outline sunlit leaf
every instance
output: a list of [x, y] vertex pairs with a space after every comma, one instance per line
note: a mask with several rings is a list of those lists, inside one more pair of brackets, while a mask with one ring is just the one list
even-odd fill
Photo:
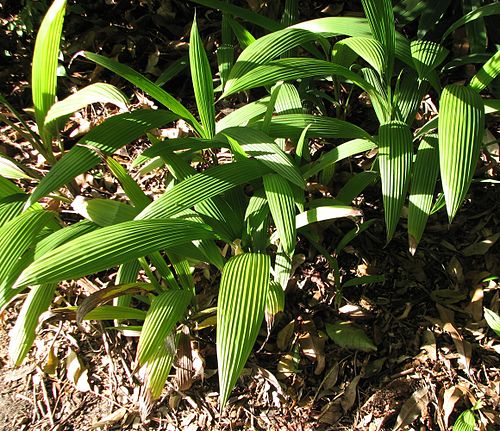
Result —
[[33, 55], [32, 68], [32, 96], [35, 109], [35, 113], [36, 121], [46, 147], [50, 145], [51, 135], [45, 130], [45, 117], [49, 109], [55, 101], [57, 82], [57, 70], [62, 29], [66, 7], [66, 0], [55, 0], [47, 12], [38, 31]]
[[188, 121], [199, 134], [203, 136], [203, 128], [196, 120], [192, 114], [176, 99], [162, 88], [128, 66], [101, 55], [88, 52], [82, 54], [87, 58], [117, 74], [145, 92], [178, 116]]
[[353, 155], [367, 151], [377, 147], [377, 146], [374, 142], [364, 139], [355, 139], [342, 144], [327, 152], [322, 156], [317, 161], [305, 166], [303, 176], [305, 178], [309, 178], [322, 170], [326, 167], [330, 165]]
[[481, 91], [495, 79], [500, 73], [500, 51], [497, 51], [483, 66], [479, 71], [472, 79], [469, 85], [470, 87], [479, 92]]
[[100, 103], [104, 104], [108, 103], [113, 104], [119, 107], [123, 110], [127, 110], [128, 99], [119, 89], [112, 85], [104, 83], [95, 83], [83, 88], [75, 93], [56, 103], [51, 106], [45, 118], [45, 126], [59, 118], [73, 113], [93, 103]]
[[487, 308], [484, 308], [484, 317], [489, 327], [495, 332], [498, 337], [500, 337], [500, 317], [498, 314]]
[[38, 325], [39, 318], [42, 313], [47, 310], [54, 296], [56, 285], [51, 284], [47, 285], [37, 286], [32, 287], [25, 300], [16, 320], [14, 327], [10, 333], [9, 351], [9, 355], [14, 364], [20, 365], [30, 349], [36, 336], [36, 329]]
[[393, 121], [379, 127], [379, 153], [380, 175], [382, 183], [382, 193], [383, 197], [385, 218], [387, 233], [387, 241], [390, 241], [395, 232], [401, 213], [404, 204], [409, 183], [411, 166], [413, 156], [412, 141], [413, 137], [409, 128], [405, 123], [397, 121]]
[[207, 228], [200, 224], [182, 220], [168, 219], [166, 220], [134, 220], [102, 228], [81, 236], [66, 243], [43, 255], [26, 268], [17, 281], [18, 286], [56, 282], [67, 279], [73, 279], [104, 270], [133, 259], [148, 255], [156, 251], [168, 249], [195, 240], [213, 238], [213, 234]]
[[423, 139], [418, 149], [414, 166], [414, 170], [409, 198], [408, 217], [408, 226], [409, 244], [410, 252], [414, 253], [419, 243], [431, 212], [439, 169], [438, 141], [437, 136], [431, 135]]
[[146, 317], [139, 341], [137, 356], [140, 364], [143, 365], [151, 358], [158, 349], [163, 349], [166, 338], [186, 312], [188, 306], [192, 298], [192, 292], [187, 290], [169, 289], [153, 299]]
[[159, 110], [137, 110], [131, 113], [125, 113], [108, 118], [105, 122], [93, 129], [86, 135], [68, 152], [57, 162], [42, 180], [29, 198], [29, 205], [72, 180], [78, 175], [92, 168], [101, 161], [101, 157], [113, 154], [116, 150], [145, 134], [149, 130], [169, 123], [179, 118], [170, 112]]
[[275, 174], [263, 176], [264, 188], [273, 220], [276, 226], [277, 232], [283, 247], [284, 252], [289, 255], [292, 254], [296, 244], [295, 206], [292, 189], [290, 185], [285, 179], [280, 176]]
[[195, 97], [204, 133], [203, 137], [210, 139], [215, 135], [215, 108], [212, 76], [208, 59], [200, 36], [198, 30], [196, 16], [191, 27], [189, 55], [191, 74]]
[[321, 206], [308, 210], [297, 215], [296, 220], [296, 225], [298, 229], [313, 223], [344, 217], [352, 217], [361, 216], [362, 212], [359, 210], [349, 206], [331, 205], [333, 206]]
[[223, 409], [235, 384], [253, 348], [264, 316], [265, 305], [270, 279], [270, 257], [264, 254], [246, 253], [231, 258], [226, 264], [222, 273], [217, 310], [217, 332], [216, 341], [219, 375], [220, 403]]
[[442, 93], [440, 101], [439, 130], [439, 147], [440, 169], [443, 188], [449, 220], [452, 221], [463, 201], [466, 195], [473, 177], [476, 164], [478, 159], [484, 131], [484, 104], [478, 93], [470, 87], [452, 84], [445, 87]]

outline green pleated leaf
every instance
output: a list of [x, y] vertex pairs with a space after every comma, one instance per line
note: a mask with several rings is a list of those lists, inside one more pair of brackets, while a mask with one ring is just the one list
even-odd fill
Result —
[[284, 311], [285, 303], [285, 295], [284, 290], [282, 286], [279, 282], [271, 281], [270, 283], [268, 292], [266, 297], [265, 310], [265, 319], [267, 324], [268, 332], [269, 333], [273, 325], [275, 316], [279, 313]]
[[[371, 139], [371, 136], [361, 128], [349, 122], [330, 117], [298, 113], [287, 113], [273, 117], [267, 132], [272, 138], [285, 137], [297, 140], [305, 128], [309, 126], [307, 136], [310, 137], [335, 138], [353, 139], [358, 138]], [[262, 122], [256, 122], [255, 125], [260, 126]]]
[[386, 56], [385, 66], [386, 64], [385, 74], [386, 82], [390, 82], [396, 49], [396, 34], [394, 17], [391, 0], [380, 0], [375, 2], [370, 0], [362, 0], [362, 4], [374, 38], [379, 41], [382, 46]]
[[63, 100], [56, 103], [51, 106], [45, 118], [45, 126], [59, 118], [73, 113], [93, 103], [109, 103], [117, 106], [124, 110], [127, 110], [128, 99], [119, 89], [112, 85], [104, 83], [96, 83], [88, 86], [67, 97]]
[[405, 200], [410, 178], [411, 165], [413, 156], [412, 143], [412, 134], [408, 126], [404, 123], [398, 121], [394, 121], [380, 126], [379, 131], [379, 155], [380, 175], [382, 183], [382, 189], [388, 243], [394, 234], [398, 223]]
[[21, 257], [34, 242], [37, 236], [45, 225], [53, 218], [53, 213], [42, 210], [31, 210], [23, 213], [2, 226], [0, 229], [0, 295], [3, 299], [5, 291], [11, 289], [15, 278], [19, 273], [15, 274], [14, 272], [20, 269], [17, 264]]
[[213, 234], [202, 225], [188, 221], [172, 220], [140, 220], [130, 221], [102, 228], [74, 239], [43, 255], [26, 268], [17, 281], [18, 286], [56, 282], [68, 279], [75, 279], [89, 274], [98, 272], [137, 258], [148, 255], [156, 251], [168, 249], [194, 240], [214, 238]]
[[371, 98], [372, 102], [384, 106], [384, 102], [379, 94], [372, 85], [355, 73], [344, 67], [327, 61], [308, 58], [283, 58], [285, 59], [275, 60], [263, 65], [253, 67], [245, 74], [237, 77], [233, 76], [232, 81], [228, 82], [224, 94], [220, 97], [225, 97], [238, 92], [262, 86], [271, 85], [281, 80], [286, 81], [310, 77], [325, 77], [336, 75], [343, 77], [350, 80], [369, 94]]
[[236, 37], [241, 48], [244, 49], [250, 45], [255, 41], [255, 37], [242, 25], [237, 21], [226, 14], [225, 17], [233, 32]]
[[270, 98], [271, 97], [267, 96], [258, 100], [245, 105], [235, 110], [217, 122], [216, 127], [217, 133], [231, 127], [245, 126], [249, 123], [263, 115], [266, 111]]
[[440, 168], [443, 190], [445, 197], [448, 216], [451, 222], [465, 198], [474, 174], [475, 167], [478, 159], [484, 131], [484, 104], [478, 93], [471, 88], [453, 84], [445, 87], [442, 93], [440, 101], [439, 130], [439, 148]]
[[40, 315], [47, 310], [54, 297], [56, 284], [50, 284], [48, 285], [36, 286], [32, 287], [25, 300], [16, 320], [15, 324], [9, 335], [10, 339], [9, 346], [9, 356], [16, 366], [20, 365], [30, 349], [36, 336], [36, 331]]
[[29, 203], [31, 204], [72, 180], [78, 175], [92, 168], [101, 161], [101, 156], [110, 155], [123, 146], [137, 139], [149, 130], [166, 124], [176, 120], [178, 116], [163, 110], [138, 110], [131, 113], [125, 113], [111, 117], [101, 124], [93, 129], [84, 137], [67, 153], [57, 162], [42, 180], [29, 199]]
[[500, 316], [491, 310], [487, 308], [484, 308], [484, 317], [489, 327], [495, 332], [498, 337], [500, 337]]
[[151, 201], [138, 185], [127, 172], [123, 166], [111, 157], [107, 157], [106, 161], [109, 168], [124, 190], [127, 196], [135, 207], [141, 209], [141, 210], [151, 203]]
[[224, 130], [224, 135], [229, 136], [236, 140], [241, 146], [245, 153], [256, 159], [264, 165], [280, 175], [292, 183], [303, 189], [305, 188], [305, 183], [298, 169], [284, 151], [280, 149], [268, 135], [259, 130], [248, 128], [238, 127], [240, 128], [231, 128]]
[[159, 86], [163, 86], [172, 79], [179, 75], [182, 71], [188, 67], [189, 61], [188, 56], [184, 56], [169, 64], [169, 65], [160, 75], [156, 80], [155, 84]]
[[263, 15], [241, 7], [236, 6], [228, 2], [217, 0], [191, 0], [192, 2], [197, 3], [212, 9], [217, 9], [237, 17], [239, 17], [249, 22], [257, 25], [267, 30], [272, 31], [278, 30], [281, 26], [280, 23], [268, 18]]
[[8, 196], [23, 193], [25, 192], [20, 188], [7, 179], [1, 176], [0, 177], [0, 199]]
[[57, 82], [57, 71], [61, 36], [66, 6], [66, 0], [55, 0], [47, 12], [38, 31], [33, 55], [32, 68], [32, 96], [35, 109], [35, 114], [37, 125], [43, 140], [46, 147], [50, 145], [50, 135], [45, 128], [45, 118], [48, 111], [55, 101]]
[[488, 85], [500, 74], [500, 51], [497, 51], [483, 66], [479, 71], [472, 79], [469, 86], [478, 92], [482, 91]]
[[141, 334], [139, 341], [137, 356], [140, 364], [143, 365], [151, 358], [158, 349], [164, 348], [166, 338], [174, 328], [178, 321], [182, 319], [192, 298], [192, 292], [185, 290], [169, 289], [158, 296], [154, 298], [148, 311]]
[[249, 46], [240, 54], [229, 75], [223, 96], [236, 92], [231, 89], [237, 79], [252, 71], [256, 66], [264, 64], [286, 52], [293, 48], [314, 40], [323, 39], [320, 35], [307, 30], [291, 28], [280, 30], [264, 36], [258, 39]]
[[345, 234], [339, 242], [335, 248], [335, 253], [338, 255], [353, 239], [357, 237], [363, 232], [369, 228], [376, 220], [372, 219], [358, 225]]
[[284, 252], [289, 255], [292, 255], [295, 248], [296, 242], [295, 209], [295, 205], [293, 193], [291, 186], [285, 179], [278, 175], [274, 174], [263, 176], [264, 188], [269, 206]]
[[75, 238], [77, 238], [84, 234], [91, 232], [99, 228], [97, 225], [87, 220], [83, 220], [56, 231], [36, 243], [34, 253], [34, 258], [36, 259], [55, 248]]
[[333, 205], [331, 206], [321, 206], [308, 210], [297, 215], [296, 220], [296, 224], [297, 230], [312, 223], [344, 217], [351, 217], [362, 216], [362, 212], [358, 209], [349, 206]]
[[246, 229], [242, 239], [243, 245], [252, 245], [251, 249], [256, 252], [264, 252], [269, 243], [268, 224], [268, 218], [270, 211], [267, 199], [265, 197], [265, 193], [262, 189], [258, 189], [250, 199], [246, 211], [244, 218], [246, 223]]
[[351, 178], [348, 181], [339, 191], [335, 199], [339, 202], [347, 205], [351, 203], [366, 187], [375, 183], [379, 176], [378, 172], [372, 171], [365, 171], [356, 174]]
[[431, 72], [442, 63], [448, 54], [448, 50], [441, 45], [428, 40], [415, 40], [410, 43], [410, 48], [416, 71], [418, 72], [419, 78], [427, 80], [431, 82], [432, 76]]
[[15, 194], [1, 198], [0, 199], [0, 227], [14, 218], [21, 214], [27, 198], [27, 194], [23, 194]]
[[493, 15], [500, 14], [500, 3], [492, 3], [476, 9], [468, 13], [458, 20], [446, 30], [442, 37], [442, 41], [458, 28], [464, 25], [480, 18]]
[[394, 102], [396, 110], [396, 118], [406, 123], [411, 126], [414, 121], [422, 100], [428, 90], [428, 82], [420, 80], [416, 72], [410, 68], [406, 68], [400, 76], [394, 92]]
[[476, 428], [476, 420], [474, 414], [471, 409], [467, 409], [461, 413], [455, 422], [453, 426], [453, 431], [474, 431]]
[[12, 179], [31, 179], [31, 176], [27, 174], [17, 162], [8, 158], [2, 154], [0, 154], [0, 175], [5, 178]]
[[226, 164], [207, 169], [206, 171], [193, 175], [177, 184], [171, 189], [166, 192], [142, 211], [136, 218], [139, 219], [150, 219], [171, 217], [196, 204], [212, 197], [223, 193], [239, 185], [244, 184], [262, 176], [271, 170], [257, 160], [242, 160], [235, 163]]
[[139, 209], [121, 202], [108, 199], [88, 199], [81, 196], [77, 196], [72, 203], [72, 207], [76, 213], [100, 226], [107, 226], [131, 220], [140, 213]]
[[231, 392], [251, 352], [254, 345], [263, 320], [266, 300], [270, 279], [270, 257], [264, 254], [246, 253], [231, 258], [226, 264], [222, 273], [217, 310], [217, 329], [216, 342], [218, 363], [221, 409], [225, 406]]
[[184, 119], [191, 124], [196, 132], [203, 136], [203, 128], [186, 108], [171, 95], [164, 90], [158, 85], [154, 83], [128, 66], [120, 63], [116, 61], [100, 55], [84, 51], [83, 55], [87, 58], [117, 74], [142, 90], [178, 116]]
[[438, 141], [437, 136], [431, 135], [424, 138], [420, 144], [416, 156], [409, 199], [408, 224], [409, 246], [410, 251], [413, 255], [419, 243], [431, 212], [439, 169]]
[[150, 393], [152, 400], [158, 399], [160, 396], [170, 373], [171, 368], [176, 355], [177, 350], [175, 332], [174, 332], [167, 336], [167, 340], [166, 344], [170, 347], [161, 348], [153, 352], [149, 360], [147, 361], [145, 379], [144, 385]]
[[234, 49], [233, 45], [229, 45], [223, 44], [217, 48], [216, 54], [220, 79], [222, 88], [224, 87], [229, 75], [231, 69], [234, 62]]
[[309, 178], [321, 171], [330, 165], [353, 155], [367, 151], [377, 147], [377, 146], [373, 141], [364, 139], [355, 139], [342, 144], [326, 153], [316, 161], [304, 167], [303, 178]]
[[191, 29], [189, 51], [190, 66], [195, 98], [204, 132], [203, 137], [209, 139], [213, 138], [215, 131], [215, 108], [212, 76], [208, 59], [201, 39], [198, 30], [195, 16]]
[[355, 54], [360, 56], [377, 71], [383, 79], [386, 67], [386, 59], [383, 45], [377, 40], [372, 38], [356, 36], [344, 39], [336, 43], [336, 45], [343, 45], [349, 47]]

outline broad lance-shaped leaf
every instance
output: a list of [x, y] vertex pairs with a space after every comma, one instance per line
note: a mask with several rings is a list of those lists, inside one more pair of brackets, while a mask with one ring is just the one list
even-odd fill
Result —
[[8, 297], [13, 284], [18, 274], [12, 273], [16, 270], [19, 270], [18, 263], [21, 257], [33, 243], [36, 237], [53, 216], [53, 213], [42, 210], [30, 210], [21, 214], [4, 225], [0, 229], [0, 290], [1, 302]]
[[384, 74], [386, 78], [386, 82], [389, 83], [391, 78], [396, 48], [396, 35], [394, 17], [392, 6], [392, 1], [388, 0], [380, 0], [376, 1], [366, 0], [362, 0], [363, 7], [373, 35], [381, 44], [383, 46], [386, 57], [386, 69]]
[[102, 155], [110, 155], [123, 146], [137, 139], [146, 133], [150, 129], [159, 127], [176, 120], [178, 116], [168, 111], [162, 110], [138, 110], [133, 112], [117, 115], [109, 118], [103, 123], [93, 129], [84, 137], [67, 153], [57, 162], [42, 180], [29, 198], [28, 205], [30, 205], [58, 188], [71, 181], [78, 175], [90, 169], [99, 163]]
[[108, 226], [134, 219], [140, 211], [136, 208], [119, 201], [104, 199], [87, 199], [82, 196], [77, 196], [72, 203], [72, 207], [76, 213], [100, 226]]
[[71, 114], [93, 103], [109, 103], [117, 106], [124, 110], [127, 110], [128, 99], [119, 89], [112, 85], [104, 83], [95, 83], [83, 88], [75, 93], [56, 103], [51, 106], [45, 118], [45, 126], [58, 118]]
[[183, 316], [192, 298], [192, 293], [188, 290], [169, 289], [153, 299], [146, 317], [139, 341], [138, 348], [138, 354], [139, 364], [143, 365], [154, 356], [155, 352], [164, 347], [166, 338], [174, 328], [176, 324]]
[[269, 206], [277, 231], [279, 237], [283, 247], [283, 251], [288, 255], [292, 255], [295, 248], [296, 242], [295, 207], [292, 188], [289, 183], [281, 176], [274, 174], [263, 176], [264, 187]]
[[[151, 399], [155, 400], [160, 397], [170, 372], [177, 351], [175, 331], [173, 331], [167, 338], [165, 342], [166, 345], [162, 348], [155, 351], [147, 362], [145, 375], [144, 386], [145, 390], [149, 391]], [[149, 394], [144, 397], [149, 398]]]
[[431, 211], [439, 168], [438, 140], [436, 135], [429, 135], [424, 138], [420, 144], [416, 156], [409, 199], [408, 224], [409, 248], [411, 253], [414, 254], [421, 238]]
[[102, 228], [74, 239], [43, 255], [24, 270], [17, 281], [17, 286], [57, 282], [67, 279], [75, 279], [93, 273], [98, 272], [137, 258], [151, 254], [157, 251], [172, 248], [196, 240], [214, 238], [214, 234], [201, 224], [182, 220], [168, 219], [166, 220], [140, 220], [130, 221]]
[[462, 17], [458, 20], [446, 30], [442, 37], [442, 41], [454, 31], [458, 28], [468, 23], [483, 17], [500, 14], [500, 3], [493, 3], [478, 8], [468, 13]]
[[373, 141], [364, 139], [355, 139], [342, 144], [335, 148], [325, 153], [316, 161], [305, 166], [304, 169], [303, 177], [307, 179], [318, 173], [322, 170], [336, 162], [342, 160], [355, 154], [365, 152], [377, 147], [377, 146]]
[[44, 126], [45, 122], [45, 117], [49, 109], [55, 101], [57, 82], [57, 71], [60, 43], [66, 5], [66, 0], [55, 0], [45, 16], [43, 20], [37, 35], [33, 56], [32, 69], [32, 96], [35, 109], [35, 113], [36, 121], [46, 147], [50, 145], [50, 134], [47, 133]]
[[15, 366], [20, 365], [22, 361], [30, 349], [36, 336], [36, 329], [38, 325], [39, 318], [42, 313], [47, 310], [54, 297], [56, 284], [47, 284], [49, 285], [36, 286], [32, 287], [25, 300], [16, 320], [14, 327], [10, 333], [9, 351], [9, 355]]
[[441, 45], [431, 41], [425, 40], [415, 40], [410, 43], [410, 48], [415, 67], [420, 79], [432, 80], [431, 72], [444, 61], [449, 51]]
[[438, 124], [439, 128], [439, 149], [440, 169], [443, 189], [449, 219], [451, 223], [466, 195], [472, 180], [479, 155], [484, 129], [484, 105], [482, 99], [476, 91], [469, 87], [453, 84], [446, 86], [442, 93], [440, 101], [440, 111]]
[[196, 15], [192, 25], [190, 39], [189, 54], [191, 73], [195, 97], [204, 133], [203, 138], [212, 139], [215, 134], [215, 109], [213, 84], [210, 66], [204, 47], [198, 31]]
[[158, 199], [146, 207], [135, 219], [150, 219], [171, 217], [205, 200], [223, 193], [239, 185], [244, 184], [262, 176], [271, 170], [258, 161], [254, 160], [242, 160], [235, 163], [226, 164], [213, 167], [189, 177], [177, 184], [171, 189], [166, 192]]
[[267, 254], [247, 253], [232, 257], [225, 265], [222, 273], [217, 310], [217, 326], [216, 343], [218, 363], [221, 409], [225, 406], [231, 392], [254, 346], [264, 315], [266, 299], [270, 281], [270, 258]]
[[470, 87], [479, 92], [481, 91], [495, 79], [500, 73], [500, 51], [497, 51], [483, 66], [479, 71], [472, 79], [469, 85]]
[[337, 218], [362, 216], [362, 212], [358, 209], [349, 206], [335, 205], [330, 206], [321, 206], [302, 212], [296, 216], [296, 225], [297, 229], [310, 225], [312, 223], [335, 219]]
[[87, 58], [119, 75], [139, 88], [163, 105], [179, 117], [184, 119], [189, 122], [197, 133], [203, 136], [203, 128], [189, 111], [175, 98], [160, 87], [133, 69], [126, 65], [120, 63], [116, 61], [100, 55], [84, 51], [83, 55]]
[[301, 78], [316, 77], [322, 77], [336, 75], [348, 79], [368, 93], [370, 96], [372, 103], [379, 105], [382, 110], [385, 106], [385, 102], [377, 90], [371, 84], [354, 72], [342, 66], [327, 61], [308, 58], [286, 58], [278, 60], [274, 60], [263, 65], [257, 66], [238, 78], [234, 78], [231, 85], [226, 87], [223, 98], [238, 92], [262, 86], [274, 84], [280, 80], [287, 81]]
[[[305, 128], [309, 126], [307, 134], [308, 137], [337, 138], [353, 139], [358, 138], [371, 139], [371, 135], [361, 128], [349, 122], [330, 117], [320, 116], [308, 114], [289, 113], [278, 115], [273, 117], [267, 132], [269, 136], [277, 138], [284, 137], [297, 140]], [[263, 124], [259, 121], [254, 124], [257, 127]], [[283, 84], [283, 86], [292, 86], [289, 84]]]
[[349, 48], [355, 53], [360, 56], [376, 70], [381, 78], [384, 79], [384, 75], [386, 68], [386, 58], [383, 45], [378, 40], [371, 38], [357, 36], [359, 37], [352, 37], [341, 40], [335, 45], [337, 49], [339, 45], [343, 45]]
[[411, 165], [413, 156], [412, 145], [412, 134], [409, 128], [404, 122], [394, 121], [380, 126], [379, 131], [379, 159], [386, 227], [387, 231], [387, 243], [391, 240], [394, 233], [401, 214], [405, 199], [410, 177]]

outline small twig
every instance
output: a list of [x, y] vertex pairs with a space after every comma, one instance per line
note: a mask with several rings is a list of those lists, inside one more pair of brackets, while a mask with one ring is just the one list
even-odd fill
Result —
[[41, 379], [40, 384], [42, 389], [42, 393], [47, 409], [47, 415], [51, 426], [54, 426], [54, 421], [53, 414], [48, 395], [43, 379]]

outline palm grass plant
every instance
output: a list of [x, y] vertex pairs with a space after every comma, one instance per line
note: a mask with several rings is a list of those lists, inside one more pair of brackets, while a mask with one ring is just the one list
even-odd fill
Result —
[[[55, 0], [41, 26], [35, 51], [32, 88], [39, 136], [31, 136], [34, 146], [52, 166], [29, 195], [4, 176], [0, 177], [0, 307], [6, 307], [18, 294], [27, 293], [11, 339], [10, 351], [13, 361], [20, 364], [32, 345], [39, 317], [50, 305], [58, 284], [118, 267], [115, 283], [87, 298], [76, 312], [77, 319], [115, 320], [118, 330], [132, 327], [140, 332], [136, 362], [147, 369], [146, 389], [153, 398], [158, 397], [170, 370], [181, 335], [180, 324], [190, 327], [209, 312], [216, 314], [220, 406], [224, 407], [256, 341], [263, 319], [283, 309], [284, 290], [295, 266], [293, 262], [299, 233], [314, 241], [313, 223], [344, 217], [359, 217], [361, 212], [350, 205], [355, 197], [378, 177], [381, 181], [388, 242], [393, 236], [409, 191], [409, 221], [410, 249], [416, 248], [432, 208], [439, 172], [450, 222], [462, 204], [473, 176], [484, 132], [485, 105], [480, 93], [499, 72], [497, 54], [488, 60], [468, 85], [451, 84], [441, 88], [437, 68], [448, 55], [443, 45], [425, 40], [410, 41], [396, 31], [391, 1], [363, 2], [367, 18], [325, 18], [287, 26], [295, 19], [296, 2], [287, 2], [286, 17], [279, 24], [224, 2], [205, 2], [224, 11], [223, 44], [217, 57], [220, 85], [214, 89], [213, 71], [194, 18], [191, 29], [188, 59], [197, 111], [193, 113], [161, 86], [126, 65], [99, 54], [84, 52], [81, 56], [117, 74], [156, 101], [161, 108], [135, 110], [110, 117], [87, 134], [71, 149], [56, 155], [51, 147], [57, 134], [56, 122], [92, 102], [109, 102], [126, 105], [126, 98], [119, 90], [106, 84], [95, 84], [62, 101], [55, 102], [57, 57], [66, 1]], [[344, 119], [304, 111], [303, 94], [310, 82], [326, 79], [358, 87], [368, 94], [379, 123], [376, 136]], [[358, 175], [348, 182], [334, 199], [309, 199], [307, 184], [313, 177], [330, 178], [336, 162], [377, 149], [379, 155], [371, 170]], [[152, 145], [133, 161], [136, 168], [162, 167], [168, 173], [165, 191], [153, 201], [112, 154], [146, 134]], [[74, 196], [67, 187], [78, 175], [104, 163], [126, 192], [125, 201]], [[192, 269], [199, 264], [208, 264], [221, 274], [216, 310], [201, 309]], [[258, 87], [266, 87], [269, 94], [216, 121], [217, 91], [222, 99]], [[429, 86], [440, 95], [439, 123], [435, 119], [418, 131], [413, 128], [414, 116]], [[83, 220], [68, 224], [59, 215], [38, 203], [48, 196], [68, 201]], [[148, 132], [180, 119], [186, 121], [191, 131], [188, 137], [160, 140]], [[308, 143], [311, 138], [335, 139], [340, 143], [313, 161]], [[233, 16], [238, 14], [272, 32], [256, 40]], [[487, 13], [499, 10], [486, 6], [455, 24], [455, 28]], [[337, 253], [358, 233], [353, 230], [338, 242]], [[233, 36], [244, 49], [233, 64]], [[214, 155], [223, 148], [231, 157], [224, 163]], [[301, 46], [313, 57], [294, 57]], [[194, 168], [192, 162], [201, 158], [204, 168]], [[297, 87], [293, 84], [298, 78], [305, 84]]]

